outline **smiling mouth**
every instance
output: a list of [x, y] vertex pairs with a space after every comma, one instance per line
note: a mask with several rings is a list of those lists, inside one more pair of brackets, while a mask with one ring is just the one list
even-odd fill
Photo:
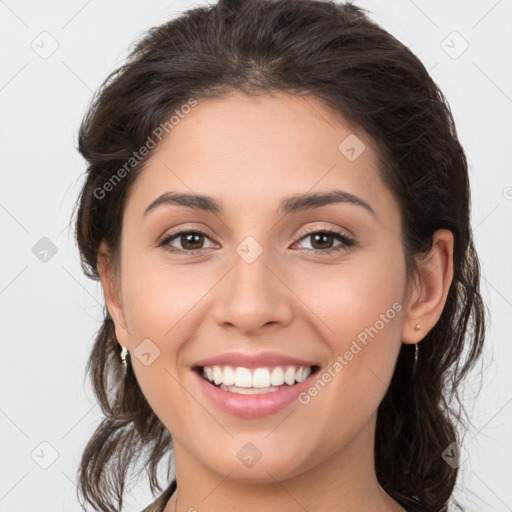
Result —
[[223, 366], [195, 367], [193, 369], [201, 378], [213, 386], [231, 393], [242, 394], [261, 394], [274, 392], [287, 387], [291, 387], [303, 381], [320, 370], [320, 367], [316, 365], [310, 366], [279, 366], [255, 368], [236, 367], [224, 365]]

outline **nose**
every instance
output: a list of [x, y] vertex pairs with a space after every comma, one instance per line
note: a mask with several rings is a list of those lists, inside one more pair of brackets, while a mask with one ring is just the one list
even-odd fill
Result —
[[283, 327], [291, 322], [293, 315], [293, 294], [286, 284], [284, 273], [280, 270], [275, 261], [271, 262], [268, 253], [264, 250], [255, 260], [245, 259], [236, 252], [233, 257], [231, 269], [218, 286], [213, 308], [213, 316], [217, 324], [225, 328], [237, 329], [241, 334], [256, 334], [263, 329]]

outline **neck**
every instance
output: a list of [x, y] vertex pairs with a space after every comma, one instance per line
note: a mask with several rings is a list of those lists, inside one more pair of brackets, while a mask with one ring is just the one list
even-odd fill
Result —
[[[333, 453], [314, 464], [309, 464], [304, 471], [285, 477], [274, 474], [272, 466], [260, 469], [258, 481], [243, 477], [234, 476], [233, 468], [221, 474], [200, 461], [178, 441], [173, 440], [176, 475], [178, 486], [177, 490], [166, 506], [165, 512], [185, 512], [207, 510], [211, 512], [232, 512], [242, 509], [246, 512], [259, 512], [263, 510], [278, 510], [282, 512], [302, 512], [306, 510], [315, 510], [315, 512], [365, 512], [369, 510], [376, 512], [406, 512], [379, 485], [375, 474], [374, 459], [374, 439], [375, 417], [362, 431], [339, 451]], [[263, 457], [257, 464], [264, 462]]]

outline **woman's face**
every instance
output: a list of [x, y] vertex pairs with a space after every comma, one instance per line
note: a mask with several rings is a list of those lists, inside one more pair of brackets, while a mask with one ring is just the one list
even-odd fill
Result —
[[[125, 209], [122, 230], [119, 311], [111, 300], [108, 307], [116, 318], [116, 339], [129, 349], [135, 375], [152, 409], [173, 436], [177, 468], [185, 463], [239, 480], [268, 482], [306, 472], [321, 464], [336, 464], [334, 454], [343, 454], [357, 464], [373, 464], [372, 451], [377, 408], [390, 382], [407, 323], [405, 311], [408, 294], [398, 204], [379, 177], [376, 153], [363, 133], [340, 123], [316, 98], [285, 95], [251, 97], [235, 94], [221, 98], [202, 100], [171, 130], [130, 190]], [[159, 198], [169, 193], [189, 195], [192, 206], [163, 201], [147, 210]], [[209, 383], [199, 375], [207, 365], [206, 373], [225, 380], [228, 391]], [[316, 371], [297, 385], [279, 384], [283, 378], [302, 380], [311, 368]], [[302, 198], [328, 194], [331, 200]], [[232, 392], [234, 373], [239, 393]], [[208, 196], [217, 208], [198, 197]]]

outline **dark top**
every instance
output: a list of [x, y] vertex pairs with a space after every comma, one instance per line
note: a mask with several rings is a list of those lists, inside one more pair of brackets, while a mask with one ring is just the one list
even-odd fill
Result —
[[173, 480], [168, 488], [152, 503], [141, 512], [163, 512], [166, 505], [169, 500], [176, 489], [177, 485], [175, 480]]
[[[176, 480], [173, 480], [168, 488], [152, 503], [141, 512], [163, 512], [166, 505], [169, 500], [176, 489], [177, 485]], [[449, 506], [445, 506], [440, 512], [450, 512], [451, 508]]]

